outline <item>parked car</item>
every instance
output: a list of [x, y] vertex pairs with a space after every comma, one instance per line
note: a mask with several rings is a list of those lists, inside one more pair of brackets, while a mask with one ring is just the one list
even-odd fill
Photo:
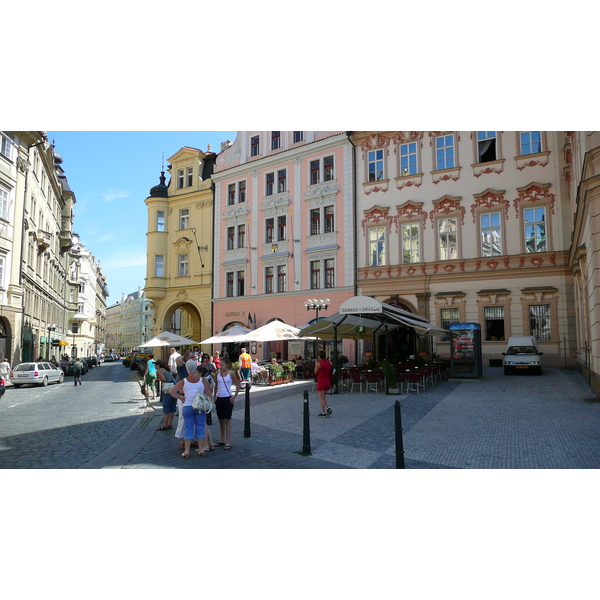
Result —
[[122, 362], [123, 366], [128, 367], [130, 367], [132, 362], [133, 358], [132, 356], [127, 356], [122, 359]]
[[17, 365], [13, 368], [10, 374], [10, 380], [14, 387], [17, 388], [25, 384], [29, 384], [45, 386], [52, 382], [61, 383], [64, 381], [64, 373], [60, 368], [48, 362], [25, 362]]
[[98, 362], [96, 356], [89, 356], [91, 357], [87, 357], [88, 364], [90, 367], [90, 368], [94, 367], [98, 365]]
[[110, 354], [108, 354], [104, 359], [105, 362], [113, 362], [114, 360], [114, 356]]
[[531, 372], [542, 375], [541, 357], [544, 353], [539, 351], [536, 338], [532, 336], [509, 337], [507, 351], [503, 355], [503, 359], [504, 375], [517, 372]]
[[0, 377], [0, 398], [4, 395], [6, 390], [5, 385], [5, 381], [3, 377]]

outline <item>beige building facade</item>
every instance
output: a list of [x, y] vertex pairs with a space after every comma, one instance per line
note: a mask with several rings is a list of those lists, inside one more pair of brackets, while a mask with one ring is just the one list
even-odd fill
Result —
[[[478, 322], [482, 329], [484, 365], [498, 365], [510, 336], [533, 334], [538, 338], [546, 366], [575, 366], [577, 362], [577, 342], [572, 270], [569, 261], [572, 215], [565, 175], [565, 132], [387, 131], [379, 132], [351, 132], [356, 154], [358, 292], [422, 315], [443, 328], [454, 322]], [[393, 355], [433, 352], [441, 356], [450, 356], [450, 343], [445, 337], [418, 337], [409, 329], [393, 333]], [[380, 339], [378, 353], [384, 352]]]
[[213, 193], [211, 177], [216, 157], [214, 153], [189, 147], [184, 147], [168, 159], [170, 179], [168, 185], [163, 171], [159, 184], [151, 189], [149, 197], [145, 200], [148, 210], [147, 254], [148, 258], [145, 293], [152, 302], [153, 318], [151, 332], [153, 336], [163, 331], [170, 331], [197, 341], [210, 337], [212, 321]]

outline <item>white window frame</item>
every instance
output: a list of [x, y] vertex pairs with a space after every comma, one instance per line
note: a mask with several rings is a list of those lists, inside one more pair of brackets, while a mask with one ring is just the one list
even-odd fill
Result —
[[[336, 263], [335, 258], [324, 258], [322, 267], [323, 271], [323, 277], [324, 289], [331, 289], [336, 287]], [[333, 264], [331, 280], [332, 279], [330, 286], [329, 281], [330, 277], [329, 276], [328, 261], [332, 261]]]
[[[476, 145], [477, 153], [477, 163], [480, 164], [484, 162], [491, 162], [499, 159], [499, 148], [498, 131], [476, 131], [477, 147]], [[495, 157], [489, 160], [482, 161], [483, 154], [488, 150], [482, 150], [482, 147], [492, 141], [494, 142], [495, 148]]]
[[[521, 157], [526, 155], [539, 153], [543, 151], [543, 137], [541, 131], [520, 131], [519, 134], [519, 149]], [[538, 149], [531, 149], [527, 152], [524, 151], [524, 145], [527, 145], [531, 146], [536, 143], [539, 145]], [[524, 144], [523, 136], [529, 135], [529, 140]], [[532, 136], [533, 138], [536, 133], [539, 139], [536, 141], [532, 141]]]
[[[544, 205], [533, 206], [527, 206], [522, 208], [523, 218], [523, 236], [525, 251], [525, 253], [533, 254], [548, 251], [549, 247], [549, 231], [550, 227], [548, 219], [548, 207]], [[536, 228], [540, 223], [544, 223], [545, 247], [541, 249], [538, 249], [539, 242], [537, 241]], [[535, 250], [529, 250], [527, 244], [527, 226], [533, 226], [535, 243]], [[540, 221], [535, 221], [527, 222], [527, 214], [529, 211], [533, 211], [535, 217], [538, 210], [544, 210], [543, 219]]]
[[[260, 135], [255, 135], [250, 138], [250, 157], [260, 156]], [[258, 140], [257, 141], [256, 145], [253, 145], [254, 140]]]
[[182, 230], [189, 229], [190, 223], [189, 224], [190, 216], [190, 208], [184, 209], [179, 209], [179, 229]]
[[0, 153], [9, 160], [12, 161], [13, 149], [15, 145], [13, 140], [6, 134], [0, 131]]
[[304, 132], [302, 131], [293, 131], [293, 143], [295, 144], [304, 141]]
[[[456, 134], [446, 134], [441, 136], [437, 136], [435, 139], [435, 170], [443, 170], [457, 167], [456, 144]], [[452, 149], [452, 156], [448, 157], [448, 149]], [[452, 144], [447, 144], [448, 138], [452, 138]], [[440, 152], [443, 152], [443, 158], [440, 158]], [[439, 145], [439, 141], [443, 141], [443, 145]], [[440, 165], [440, 160], [444, 161], [442, 165]], [[452, 164], [448, 164], [451, 160]]]
[[5, 259], [4, 255], [0, 255], [0, 288], [4, 289], [5, 287], [4, 283], [5, 275]]
[[[374, 267], [385, 266], [387, 263], [387, 232], [385, 226], [372, 226], [367, 229], [367, 247], [368, 267]], [[382, 250], [381, 253], [377, 247], [376, 253], [374, 256], [373, 251], [374, 247], [382, 243]], [[372, 234], [375, 232], [383, 232], [383, 238], [378, 237], [374, 238]]]
[[238, 182], [237, 187], [237, 203], [245, 203], [246, 201], [246, 195], [247, 189], [246, 180], [242, 180]]
[[[281, 149], [282, 145], [282, 132], [280, 131], [272, 131], [271, 134], [271, 151], [273, 151]], [[274, 135], [276, 134], [280, 134], [278, 136]]]
[[164, 277], [164, 255], [155, 255], [155, 277]]
[[182, 189], [184, 186], [184, 170], [180, 168], [177, 172], [177, 189]]
[[156, 216], [156, 231], [159, 232], [164, 232], [165, 230], [165, 211], [157, 211]]
[[193, 185], [193, 167], [187, 167], [186, 172], [186, 179], [187, 187], [189, 187]]
[[4, 186], [0, 186], [0, 218], [8, 221], [8, 214], [9, 200], [10, 190]]
[[[448, 216], [446, 217], [438, 218], [436, 221], [437, 243], [438, 251], [438, 258], [440, 261], [451, 260], [457, 260], [459, 255], [459, 241], [458, 216]], [[442, 239], [448, 241], [453, 234], [453, 231], [448, 231], [442, 232], [441, 229], [443, 222], [454, 222], [455, 226], [454, 234], [456, 238], [454, 246], [447, 244], [446, 248], [442, 248]], [[455, 256], [451, 256], [452, 252], [447, 250], [453, 247], [455, 250]]]
[[[369, 150], [367, 152], [367, 182], [371, 182], [382, 181], [386, 179], [385, 162], [385, 150], [380, 148], [379, 149]], [[373, 177], [370, 176], [373, 172]], [[373, 170], [371, 167], [373, 164]]]
[[[481, 257], [503, 256], [502, 227], [502, 213], [495, 211], [493, 212], [484, 212], [479, 214], [479, 230], [480, 252]], [[493, 252], [493, 243], [488, 243], [490, 250], [486, 253], [484, 246], [484, 236], [487, 232], [488, 236], [492, 236], [494, 230], [498, 230], [499, 240], [498, 238], [499, 252]], [[492, 220], [493, 216], [498, 216], [498, 226], [494, 226], [491, 220]], [[483, 219], [487, 217], [490, 217], [490, 224], [484, 227]]]
[[[402, 222], [400, 231], [401, 237], [401, 264], [412, 264], [420, 262], [421, 250], [421, 246], [420, 242], [421, 236], [421, 229], [420, 222], [416, 221]], [[408, 261], [406, 260], [405, 252], [407, 250], [410, 256]], [[410, 228], [410, 230], [406, 236], [405, 228]], [[416, 226], [417, 232], [415, 235], [412, 230]], [[408, 251], [405, 247], [407, 242], [409, 242], [409, 246]], [[416, 242], [416, 251], [414, 246]]]
[[185, 253], [178, 255], [178, 277], [185, 277], [189, 276], [189, 254]]
[[[407, 176], [419, 174], [419, 168], [418, 145], [416, 142], [407, 142], [400, 145], [398, 153], [399, 154], [400, 176]], [[411, 159], [414, 155], [414, 167]]]

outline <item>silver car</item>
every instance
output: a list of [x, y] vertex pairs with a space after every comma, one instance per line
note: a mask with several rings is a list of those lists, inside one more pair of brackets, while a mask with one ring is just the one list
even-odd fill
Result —
[[31, 384], [45, 386], [52, 382], [61, 383], [64, 381], [64, 372], [58, 367], [48, 362], [28, 362], [21, 363], [13, 368], [10, 374], [10, 380], [14, 387], [17, 388], [24, 384]]

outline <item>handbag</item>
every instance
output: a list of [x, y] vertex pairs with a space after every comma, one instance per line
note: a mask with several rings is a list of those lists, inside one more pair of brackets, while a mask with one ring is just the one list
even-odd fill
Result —
[[210, 413], [213, 408], [213, 404], [211, 398], [204, 393], [203, 391], [199, 391], [196, 395], [191, 406], [195, 409], [202, 412]]

